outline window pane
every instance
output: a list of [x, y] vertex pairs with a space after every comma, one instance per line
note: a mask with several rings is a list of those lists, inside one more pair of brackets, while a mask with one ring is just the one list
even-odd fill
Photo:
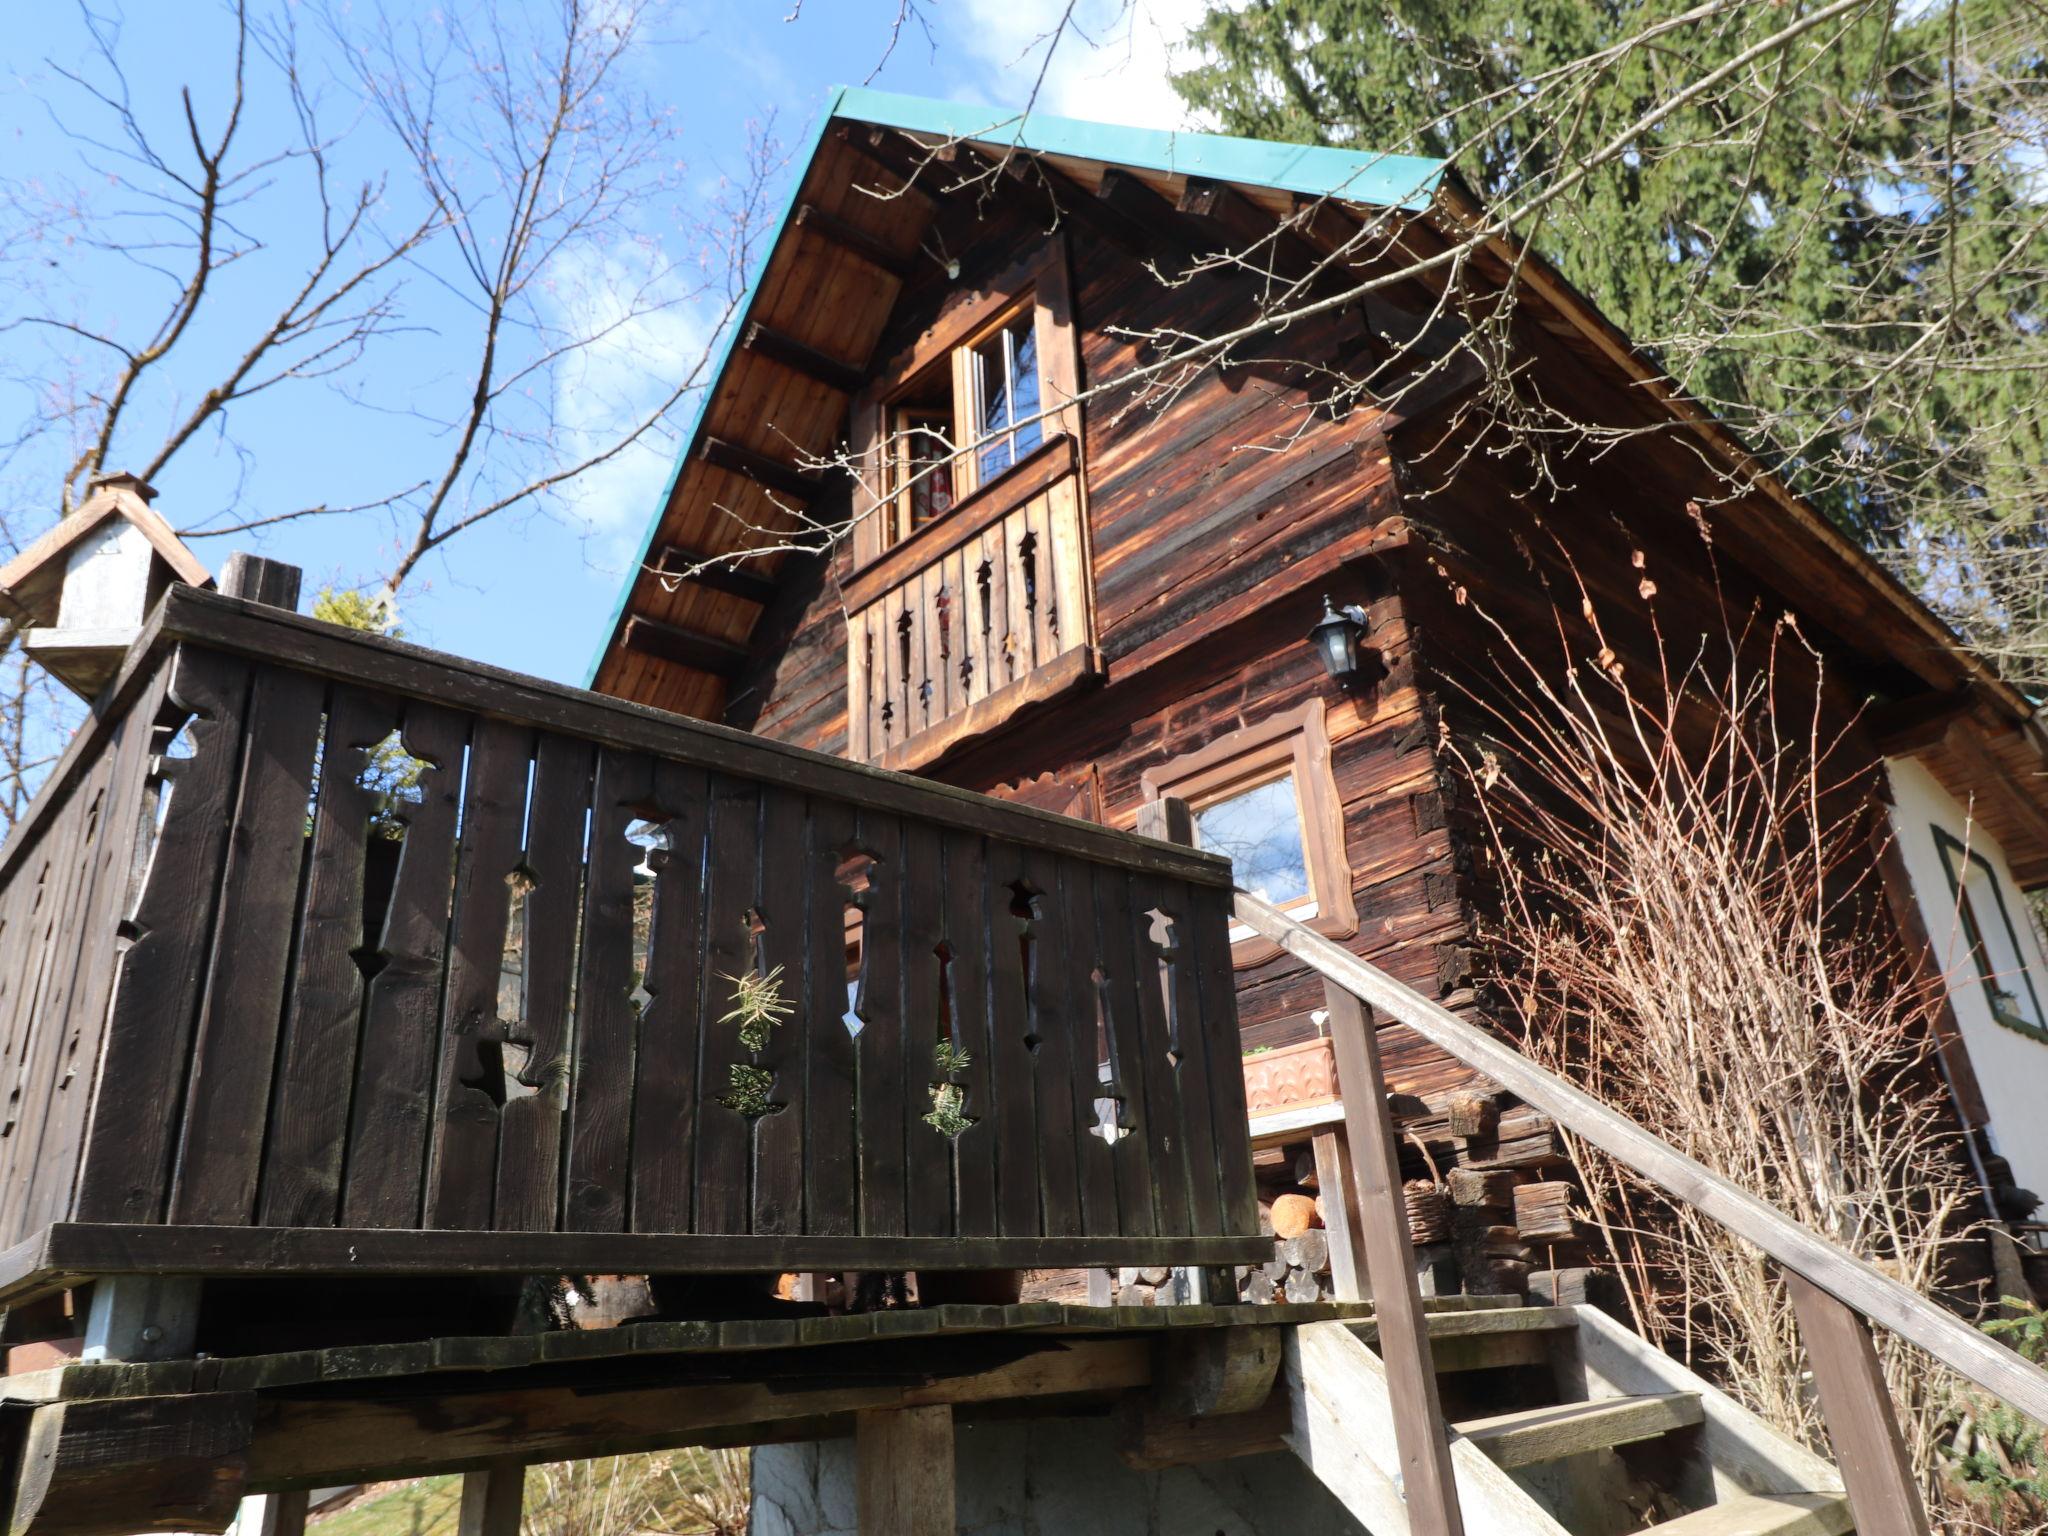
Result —
[[1297, 796], [1291, 773], [1195, 811], [1194, 816], [1199, 846], [1232, 858], [1236, 882], [1251, 893], [1279, 906], [1303, 900], [1311, 896]]
[[983, 441], [978, 454], [979, 475], [983, 482], [1002, 472], [1042, 440], [1042, 427], [1034, 422], [1013, 434], [1010, 429], [1015, 420], [1037, 413], [1040, 395], [1036, 349], [1031, 317], [1027, 314], [975, 349], [980, 389], [979, 434]]
[[1992, 871], [1972, 857], [1967, 867], [1963, 881], [1966, 927], [1977, 946], [1977, 963], [2000, 1011], [2038, 1027], [2042, 1023], [2021, 955]]

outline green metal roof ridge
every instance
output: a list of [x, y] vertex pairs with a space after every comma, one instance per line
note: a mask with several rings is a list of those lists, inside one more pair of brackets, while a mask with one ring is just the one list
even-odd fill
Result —
[[794, 215], [807, 172], [833, 122], [850, 120], [956, 140], [1007, 144], [1026, 151], [1108, 161], [1139, 168], [1418, 211], [1428, 207], [1447, 169], [1448, 161], [1238, 138], [1215, 134], [1124, 127], [1034, 113], [1022, 114], [966, 103], [840, 86], [833, 88], [805, 144], [780, 213], [719, 346], [694, 418], [637, 545], [640, 555], [621, 583], [611, 616], [589, 665], [585, 687], [593, 686], [622, 623], [640, 568], [645, 564], [677, 484], [702, 435], [705, 414], [751, 314], [760, 285]]
[[1420, 211], [1428, 207], [1449, 162], [1437, 159], [1236, 137], [1204, 132], [1137, 128], [845, 86], [836, 92], [831, 115], [948, 139], [1008, 144], [1031, 152], [1105, 161], [1159, 172], [1258, 185], [1308, 195]]

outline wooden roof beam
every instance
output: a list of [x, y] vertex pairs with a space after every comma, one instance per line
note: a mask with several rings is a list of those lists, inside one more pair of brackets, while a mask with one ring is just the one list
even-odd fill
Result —
[[711, 466], [754, 480], [764, 486], [795, 499], [810, 502], [823, 492], [823, 477], [726, 439], [705, 437], [699, 456]]
[[752, 322], [746, 328], [741, 343], [745, 350], [792, 370], [828, 388], [849, 396], [857, 392], [864, 382], [864, 373], [857, 367], [759, 322]]
[[1323, 264], [1324, 256], [1297, 230], [1281, 226], [1281, 222], [1229, 185], [1189, 176], [1177, 203], [1177, 211], [1203, 229], [1212, 240], [1221, 238], [1219, 249], [1236, 255], [1249, 263], [1258, 259], [1248, 253], [1258, 251], [1270, 253], [1267, 263], [1279, 279], [1298, 282]]
[[793, 219], [795, 227], [809, 231], [881, 273], [900, 281], [908, 277], [912, 269], [913, 258], [899, 254], [877, 237], [849, 222], [810, 204], [803, 204], [797, 209]]
[[746, 647], [705, 633], [636, 616], [628, 619], [622, 636], [625, 648], [672, 664], [731, 680], [750, 657]]
[[664, 547], [657, 556], [655, 568], [662, 575], [672, 577], [764, 607], [773, 601], [779, 589], [772, 579], [734, 563], [732, 554], [715, 556], [671, 543]]

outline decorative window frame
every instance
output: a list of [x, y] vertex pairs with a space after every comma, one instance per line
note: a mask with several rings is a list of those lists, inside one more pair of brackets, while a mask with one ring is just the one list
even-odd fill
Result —
[[2028, 953], [2005, 897], [2004, 883], [1990, 860], [1937, 823], [1931, 828], [1948, 882], [1953, 909], [1960, 917], [1991, 1015], [1999, 1025], [2048, 1044], [2048, 1028], [2022, 1017], [2001, 1004], [2001, 996], [2016, 996], [2009, 984], [2012, 978], [1999, 978], [1990, 968], [1979, 920], [1990, 920], [1977, 912], [1963, 884], [1965, 870], [1973, 864], [1986, 876], [2013, 954], [2021, 959], [2021, 977], [2037, 1018], [2048, 1018], [2037, 989]]
[[[841, 576], [862, 570], [886, 554], [922, 542], [921, 535], [944, 526], [961, 508], [1035, 459], [1057, 438], [1069, 439], [1077, 462], [1081, 435], [1079, 342], [1073, 316], [1071, 276], [1064, 234], [1055, 234], [988, 281], [950, 294], [925, 332], [879, 367], [851, 406], [849, 438], [864, 489], [857, 493], [857, 519], [846, 545], [851, 561]], [[976, 480], [978, 442], [956, 443], [953, 509], [928, 524], [890, 536], [897, 511], [885, 455], [889, 446], [886, 418], [896, 398], [931, 369], [945, 364], [953, 380], [956, 434], [962, 438], [960, 402], [974, 347], [1013, 321], [1027, 305], [1031, 311], [1039, 371], [1042, 444], [984, 482]]]
[[[1319, 698], [1219, 737], [1200, 748], [1144, 770], [1139, 780], [1145, 801], [1179, 797], [1196, 809], [1235, 789], [1252, 787], [1292, 770], [1303, 834], [1303, 851], [1316, 912], [1304, 923], [1329, 938], [1348, 938], [1359, 930], [1342, 809], [1333, 773], [1324, 699]], [[1233, 928], [1233, 965], [1239, 969], [1263, 964], [1285, 952], [1266, 938]]]

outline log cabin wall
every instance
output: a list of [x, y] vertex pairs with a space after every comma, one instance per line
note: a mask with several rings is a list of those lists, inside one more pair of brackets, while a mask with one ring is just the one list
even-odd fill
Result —
[[[1359, 924], [1350, 941], [1362, 953], [1435, 996], [1444, 954], [1462, 952], [1464, 916], [1450, 886], [1451, 846], [1435, 792], [1436, 770], [1401, 607], [1377, 553], [1399, 546], [1402, 528], [1378, 417], [1363, 409], [1336, 420], [1316, 407], [1308, 364], [1359, 365], [1364, 333], [1355, 315], [1337, 314], [1220, 373], [1210, 369], [1169, 405], [1091, 400], [1084, 410], [1083, 450], [1092, 543], [1096, 632], [1107, 676], [1102, 686], [1062, 697], [922, 772], [960, 785], [1131, 828], [1145, 797], [1142, 774], [1240, 729], [1322, 700]], [[817, 555], [784, 574], [782, 594], [755, 635], [756, 663], [733, 680], [727, 723], [829, 752], [848, 752], [846, 619], [841, 602], [842, 561]], [[1251, 280], [1212, 278], [1168, 290], [1143, 266], [1143, 253], [1078, 223], [1066, 224], [1084, 389], [1123, 372], [1140, 352], [1127, 333], [1158, 326], [1216, 330], [1250, 318], [1256, 290]], [[1238, 970], [1239, 1002], [1247, 1049], [1284, 1045], [1314, 1035], [1321, 981], [1284, 957]], [[1387, 675], [1355, 696], [1328, 678], [1306, 640], [1325, 593], [1367, 606]], [[961, 285], [971, 285], [1045, 231], [1036, 209], [1023, 200], [984, 220], [973, 208], [943, 210], [934, 243], [962, 255]], [[1402, 1091], [1435, 1094], [1463, 1077], [1400, 1030], [1385, 1040], [1390, 1075]], [[951, 286], [941, 278], [906, 291], [877, 351], [886, 356], [923, 330]]]

